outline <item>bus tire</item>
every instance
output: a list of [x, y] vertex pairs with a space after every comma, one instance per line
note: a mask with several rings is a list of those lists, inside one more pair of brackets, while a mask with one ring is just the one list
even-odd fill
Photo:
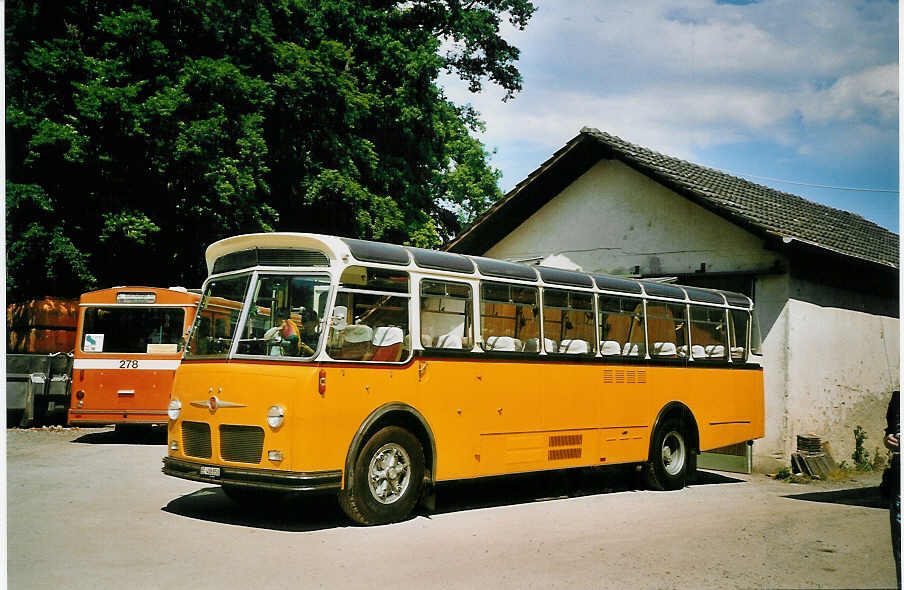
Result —
[[389, 426], [380, 430], [372, 436], [362, 448], [355, 462], [351, 485], [340, 492], [339, 499], [341, 508], [354, 521], [367, 526], [401, 521], [408, 517], [420, 498], [424, 484], [425, 462], [423, 450], [417, 438], [406, 430], [395, 426]]
[[650, 459], [644, 469], [647, 483], [650, 488], [657, 490], [675, 490], [682, 489], [686, 484], [691, 452], [686, 431], [680, 419], [676, 418], [669, 418], [659, 425], [654, 434]]

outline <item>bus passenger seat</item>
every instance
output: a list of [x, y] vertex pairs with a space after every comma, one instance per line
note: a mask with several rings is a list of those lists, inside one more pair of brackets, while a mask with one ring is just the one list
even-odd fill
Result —
[[677, 356], [677, 349], [675, 343], [671, 342], [655, 342], [653, 345], [653, 355], [661, 357], [674, 358]]
[[731, 347], [731, 354], [732, 358], [738, 358], [743, 359], [745, 352], [745, 347]]
[[624, 345], [623, 356], [641, 356], [640, 351], [640, 347], [639, 343], [633, 342], [629, 342]]
[[678, 347], [677, 352], [677, 356], [680, 358], [687, 358], [688, 345], [682, 345]]
[[611, 356], [620, 355], [622, 352], [622, 348], [618, 341], [612, 340], [606, 340], [600, 342], [601, 348], [601, 354], [604, 356]]
[[725, 354], [725, 349], [723, 345], [709, 345], [705, 347], [706, 353], [709, 358], [724, 358]]
[[692, 345], [692, 358], [697, 359], [702, 358], [706, 358], [706, 353], [704, 347], [701, 345]]
[[564, 339], [559, 344], [559, 352], [569, 354], [586, 354], [590, 353], [590, 344], [584, 340], [578, 339]]
[[400, 361], [404, 336], [401, 327], [392, 327], [382, 326], [375, 329], [372, 343], [373, 345], [373, 357], [369, 360], [388, 362], [395, 362]]
[[486, 341], [486, 350], [492, 351], [520, 352], [522, 349], [521, 341], [517, 339], [507, 336], [489, 336]]
[[361, 360], [370, 354], [371, 342], [373, 335], [373, 329], [369, 326], [362, 324], [349, 325], [342, 331], [343, 337], [343, 343], [340, 350], [330, 355], [334, 358], [345, 360]]
[[436, 339], [435, 347], [446, 349], [462, 349], [464, 348], [461, 336], [455, 332], [451, 332], [440, 336]]
[[423, 333], [421, 335], [421, 342], [423, 347], [433, 347], [434, 338], [431, 334]]

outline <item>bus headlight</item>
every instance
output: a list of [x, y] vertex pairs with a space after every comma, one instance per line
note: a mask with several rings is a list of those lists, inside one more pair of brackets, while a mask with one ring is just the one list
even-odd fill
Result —
[[270, 427], [274, 429], [279, 428], [283, 422], [285, 414], [285, 409], [278, 405], [274, 405], [269, 408], [267, 417], [267, 421]]
[[172, 399], [169, 403], [167, 412], [170, 420], [177, 420], [181, 412], [182, 405], [180, 400], [176, 399]]

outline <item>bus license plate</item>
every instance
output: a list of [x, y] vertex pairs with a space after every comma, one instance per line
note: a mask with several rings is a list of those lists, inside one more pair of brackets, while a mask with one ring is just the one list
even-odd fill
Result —
[[200, 466], [200, 475], [212, 477], [219, 477], [221, 473], [220, 467]]

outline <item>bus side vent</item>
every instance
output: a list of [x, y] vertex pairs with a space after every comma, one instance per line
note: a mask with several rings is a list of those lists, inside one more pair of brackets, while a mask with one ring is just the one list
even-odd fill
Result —
[[262, 428], [255, 426], [220, 425], [220, 452], [223, 459], [230, 461], [249, 463], [260, 463], [262, 456], [264, 433]]
[[582, 454], [583, 434], [568, 434], [566, 435], [551, 435], [549, 439], [548, 461], [552, 461], [581, 458]]
[[646, 384], [646, 370], [621, 370], [605, 369], [603, 372], [603, 382], [606, 384]]
[[553, 435], [549, 437], [549, 447], [581, 446], [582, 444], [583, 434], [572, 434], [570, 435]]
[[548, 460], [551, 461], [571, 459], [579, 459], [582, 455], [582, 450], [580, 447], [574, 448], [550, 449], [548, 452]]
[[211, 437], [210, 426], [205, 423], [183, 421], [182, 426], [183, 452], [188, 456], [200, 458], [211, 458]]

